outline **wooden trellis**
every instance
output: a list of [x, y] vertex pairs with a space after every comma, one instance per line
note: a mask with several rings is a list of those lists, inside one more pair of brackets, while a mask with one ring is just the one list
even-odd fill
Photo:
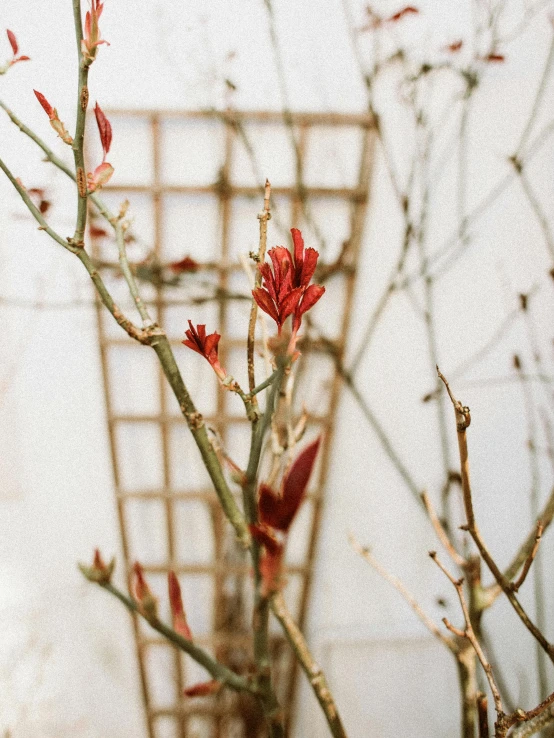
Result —
[[[307, 437], [324, 432], [324, 444], [309, 496], [291, 533], [287, 559], [287, 600], [301, 626], [305, 621], [340, 384], [336, 358], [343, 357], [368, 199], [374, 135], [369, 115], [247, 113], [120, 111], [108, 112], [115, 133], [110, 159], [117, 169], [114, 179], [101, 194], [115, 210], [126, 197], [131, 201], [132, 230], [143, 239], [127, 246], [145, 297], [173, 345], [186, 382], [216, 440], [241, 462], [248, 425], [239, 398], [219, 388], [207, 365], [180, 344], [189, 318], [221, 333], [220, 362], [244, 385], [249, 286], [245, 269], [239, 258], [257, 247], [257, 213], [262, 208], [264, 175], [272, 180], [273, 219], [270, 223], [268, 246], [289, 242], [288, 227], [301, 227], [307, 243], [321, 250], [319, 281], [325, 280], [328, 298], [315, 308], [312, 325], [306, 322], [298, 395], [309, 403]], [[191, 438], [152, 351], [127, 339], [99, 304], [98, 325], [115, 488], [125, 563], [128, 574], [135, 559], [140, 560], [168, 618], [165, 576], [170, 567], [178, 573], [194, 638], [235, 669], [247, 669], [251, 659], [248, 559], [237, 550]], [[225, 738], [258, 736], [256, 708], [249, 701], [225, 692], [216, 698], [189, 699], [182, 696], [184, 686], [208, 678], [188, 657], [176, 652], [138, 620], [134, 623], [140, 674], [150, 738]], [[116, 249], [98, 228], [92, 228], [96, 257], [124, 310], [131, 311], [123, 280], [118, 277]], [[278, 691], [292, 714], [296, 673], [287, 645], [275, 627], [272, 638], [278, 665]], [[168, 265], [188, 255], [198, 264], [194, 270], [177, 279]], [[265, 377], [261, 357], [256, 377]]]

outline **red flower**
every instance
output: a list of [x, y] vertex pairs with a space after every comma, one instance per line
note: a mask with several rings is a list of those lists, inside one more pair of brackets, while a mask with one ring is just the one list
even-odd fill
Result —
[[[265, 548], [259, 566], [263, 584], [263, 595], [267, 596], [278, 589], [280, 585], [285, 546], [286, 536], [303, 500], [318, 451], [321, 439], [317, 438], [299, 454], [284, 477], [279, 494], [263, 483], [260, 487], [258, 502], [258, 516], [259, 524], [249, 526], [253, 538]], [[280, 540], [277, 536], [278, 531], [282, 534]]]
[[183, 605], [180, 586], [177, 577], [173, 571], [168, 571], [168, 586], [169, 598], [173, 620], [173, 630], [186, 639], [192, 641], [192, 634], [188, 625]]
[[44, 95], [37, 90], [33, 90], [36, 97], [42, 107], [48, 116], [52, 127], [63, 141], [69, 145], [73, 144], [73, 140], [72, 138], [66, 129], [65, 126], [58, 116], [57, 110], [53, 108]]
[[109, 45], [107, 41], [101, 39], [98, 22], [103, 10], [103, 3], [98, 0], [91, 0], [91, 10], [87, 12], [85, 20], [84, 38], [81, 42], [81, 53], [89, 65], [95, 60], [98, 46], [102, 44]]
[[314, 248], [305, 249], [301, 232], [294, 227], [291, 231], [294, 244], [294, 256], [287, 248], [279, 246], [268, 251], [272, 265], [266, 262], [259, 267], [263, 279], [262, 287], [253, 290], [252, 294], [258, 306], [276, 322], [279, 334], [285, 321], [289, 315], [293, 315], [293, 335], [300, 329], [302, 315], [318, 301], [325, 291], [324, 286], [308, 284], [314, 274], [319, 254]]
[[17, 40], [15, 34], [11, 30], [7, 29], [6, 33], [13, 53], [12, 59], [7, 63], [7, 67], [2, 70], [5, 71], [11, 66], [19, 62], [24, 61], [30, 60], [30, 57], [23, 55], [18, 56], [19, 49]]
[[200, 324], [195, 328], [189, 319], [189, 329], [184, 332], [188, 339], [182, 341], [183, 344], [206, 358], [222, 382], [227, 377], [225, 370], [221, 367], [218, 357], [218, 345], [221, 335], [215, 332], [206, 336], [206, 325]]

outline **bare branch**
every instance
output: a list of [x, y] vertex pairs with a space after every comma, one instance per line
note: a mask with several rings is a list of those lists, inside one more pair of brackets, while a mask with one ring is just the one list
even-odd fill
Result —
[[349, 534], [349, 540], [350, 544], [355, 552], [359, 554], [378, 574], [396, 589], [409, 605], [427, 629], [447, 647], [452, 653], [456, 654], [458, 649], [454, 640], [445, 636], [437, 625], [425, 612], [414, 597], [399, 579], [386, 570], [373, 555], [368, 548], [362, 547], [353, 534]]

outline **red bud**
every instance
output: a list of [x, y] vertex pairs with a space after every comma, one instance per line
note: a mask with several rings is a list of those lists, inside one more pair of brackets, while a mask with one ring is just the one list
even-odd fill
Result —
[[168, 588], [171, 610], [173, 618], [173, 630], [186, 639], [192, 641], [192, 634], [188, 625], [183, 605], [181, 591], [177, 577], [173, 571], [168, 571]]

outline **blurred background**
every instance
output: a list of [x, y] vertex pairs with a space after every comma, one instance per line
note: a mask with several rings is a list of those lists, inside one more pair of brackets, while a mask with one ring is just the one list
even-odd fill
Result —
[[[391, 2], [251, 0], [201, 2], [106, 0], [100, 29], [105, 40], [90, 73], [90, 99], [107, 111], [115, 134], [109, 158], [116, 171], [104, 198], [114, 210], [128, 196], [133, 236], [128, 255], [140, 267], [146, 297], [154, 303], [167, 296], [162, 322], [177, 346], [190, 318], [222, 333], [228, 365], [236, 377], [245, 371], [238, 344], [248, 317], [248, 279], [241, 264], [258, 245], [259, 186], [268, 176], [276, 192], [268, 245], [288, 244], [290, 226], [297, 225], [331, 271], [325, 299], [304, 331], [319, 346], [335, 341], [340, 354], [306, 352], [312, 378], [304, 382], [310, 434], [325, 422], [329, 461], [318, 482], [323, 517], [304, 515], [289, 563], [309, 568], [303, 613], [306, 635], [327, 675], [350, 736], [458, 736], [460, 719], [455, 660], [426, 630], [396, 591], [350, 548], [350, 532], [411, 590], [432, 619], [462, 623], [454, 591], [426, 554], [439, 545], [418, 497], [424, 489], [454, 532], [462, 520], [453, 412], [437, 389], [436, 362], [472, 413], [469, 441], [476, 514], [485, 539], [502, 567], [507, 565], [548, 498], [554, 481], [553, 314], [553, 2], [515, 0], [423, 1], [412, 7]], [[128, 614], [103, 592], [84, 581], [75, 563], [90, 560], [94, 546], [118, 559], [118, 582], [124, 583], [124, 556], [140, 558], [159, 574], [168, 558], [166, 510], [153, 504], [122, 516], [121, 495], [170, 488], [180, 493], [203, 482], [184, 434], [156, 446], [162, 393], [148, 349], [108, 343], [118, 332], [98, 317], [87, 275], [79, 263], [39, 231], [7, 179], [0, 180], [0, 592], [0, 730], [13, 738], [177, 736], [172, 714], [175, 663], [164, 655], [147, 664], [149, 707], [167, 720], [147, 719], [135, 638]], [[77, 76], [71, 3], [57, 0], [43, 7], [5, 0], [0, 18], [32, 61], [15, 65], [0, 80], [2, 101], [68, 163], [68, 148], [55, 136], [32, 91], [41, 90], [72, 130]], [[529, 709], [554, 688], [551, 670], [508, 605], [499, 599], [485, 616], [484, 628], [491, 657], [502, 673], [507, 702]], [[63, 235], [73, 228], [74, 188], [0, 110], [0, 156], [43, 205], [49, 222]], [[213, 560], [212, 528], [202, 507], [173, 513], [183, 574]], [[520, 598], [553, 640], [552, 543], [548, 534]], [[198, 356], [182, 351], [177, 359], [195, 399], [207, 417], [223, 412], [207, 369]], [[292, 736], [326, 735], [313, 695], [301, 675], [297, 683]], [[208, 631], [214, 585], [196, 586], [184, 595], [194, 632]], [[123, 293], [114, 243], [94, 232], [89, 239], [116, 295]], [[244, 432], [226, 407], [225, 441], [239, 460], [244, 452]], [[100, 157], [92, 119], [88, 155], [93, 167]], [[207, 724], [189, 722], [187, 736], [215, 735]], [[172, 270], [169, 265], [188, 256], [203, 269]], [[304, 582], [287, 596], [301, 605]], [[12, 53], [5, 37], [0, 60]], [[338, 402], [338, 374], [346, 378]]]

